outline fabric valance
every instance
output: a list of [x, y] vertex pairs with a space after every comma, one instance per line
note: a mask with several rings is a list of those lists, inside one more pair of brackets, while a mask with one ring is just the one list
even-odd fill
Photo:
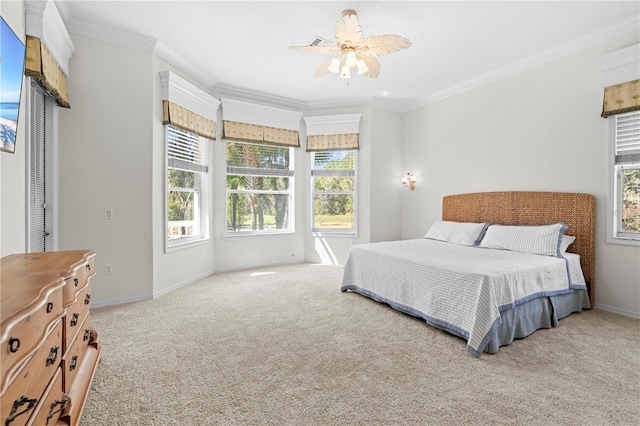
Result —
[[294, 111], [226, 98], [221, 98], [225, 138], [248, 142], [291, 147], [300, 147], [299, 136], [300, 120], [302, 113]]
[[605, 118], [609, 116], [634, 111], [640, 110], [640, 79], [628, 82], [614, 85], [605, 88], [603, 106], [601, 117]]
[[299, 138], [299, 132], [294, 130], [284, 129], [258, 125], [224, 120], [224, 138], [240, 141], [290, 147], [300, 147]]
[[306, 152], [323, 151], [350, 150], [359, 149], [359, 126], [361, 114], [343, 114], [345, 115], [317, 116], [305, 117], [307, 139]]
[[215, 121], [211, 120], [177, 104], [167, 100], [163, 100], [163, 124], [170, 124], [176, 127], [193, 133], [206, 138], [214, 140], [216, 139], [216, 125]]
[[70, 108], [68, 89], [66, 77], [53, 56], [49, 50], [39, 38], [27, 35], [26, 38], [26, 52], [25, 75], [38, 79], [47, 91], [49, 91], [60, 107]]

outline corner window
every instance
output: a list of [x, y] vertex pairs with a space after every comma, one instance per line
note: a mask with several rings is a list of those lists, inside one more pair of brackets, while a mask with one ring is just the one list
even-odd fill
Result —
[[226, 235], [255, 235], [285, 233], [293, 232], [293, 222], [294, 152], [293, 148], [287, 147], [227, 140], [226, 154], [227, 160], [226, 188]]
[[357, 150], [343, 150], [341, 151], [322, 151], [312, 152], [311, 159], [311, 169], [313, 232], [320, 232], [324, 234], [335, 234], [356, 235], [356, 174]]
[[612, 156], [611, 164], [612, 184], [610, 188], [611, 194], [609, 198], [610, 207], [609, 214], [609, 220], [608, 241], [621, 244], [640, 245], [640, 111], [609, 116], [610, 126], [611, 150]]
[[166, 213], [167, 244], [168, 248], [209, 239], [208, 214], [209, 186], [208, 181], [208, 164], [209, 140], [167, 124], [166, 129], [167, 151], [167, 163], [166, 174], [167, 178]]

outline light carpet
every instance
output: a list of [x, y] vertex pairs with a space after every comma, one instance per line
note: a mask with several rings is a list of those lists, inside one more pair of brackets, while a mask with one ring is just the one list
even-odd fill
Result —
[[468, 424], [493, 425], [640, 425], [640, 320], [598, 310], [584, 311], [561, 320], [558, 327], [537, 332], [476, 360], [466, 352], [465, 341], [432, 327], [421, 321], [357, 294], [339, 292], [343, 268], [329, 265], [300, 264], [216, 274], [151, 301], [91, 310], [92, 321], [104, 350], [83, 416], [83, 425], [456, 425]]

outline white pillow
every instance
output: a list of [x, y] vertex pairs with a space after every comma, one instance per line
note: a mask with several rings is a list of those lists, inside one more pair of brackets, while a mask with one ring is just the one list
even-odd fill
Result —
[[477, 245], [480, 241], [489, 224], [487, 223], [472, 223], [448, 221], [436, 221], [430, 228], [424, 238], [448, 242], [461, 245], [472, 246]]
[[559, 222], [555, 224], [539, 226], [517, 226], [495, 225], [489, 226], [480, 244], [480, 247], [509, 250], [541, 255], [554, 256], [561, 256], [560, 245], [562, 235], [568, 226], [565, 223]]
[[566, 235], [562, 235], [562, 238], [560, 246], [560, 251], [561, 253], [565, 253], [570, 245], [575, 241], [576, 237], [574, 236]]

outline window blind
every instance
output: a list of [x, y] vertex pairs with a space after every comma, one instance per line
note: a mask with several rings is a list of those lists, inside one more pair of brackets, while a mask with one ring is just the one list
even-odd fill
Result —
[[615, 124], [615, 165], [626, 165], [640, 163], [640, 111], [636, 111], [614, 116]]
[[167, 151], [168, 167], [187, 171], [208, 173], [208, 155], [207, 144], [199, 137], [194, 134], [171, 126], [167, 126]]

